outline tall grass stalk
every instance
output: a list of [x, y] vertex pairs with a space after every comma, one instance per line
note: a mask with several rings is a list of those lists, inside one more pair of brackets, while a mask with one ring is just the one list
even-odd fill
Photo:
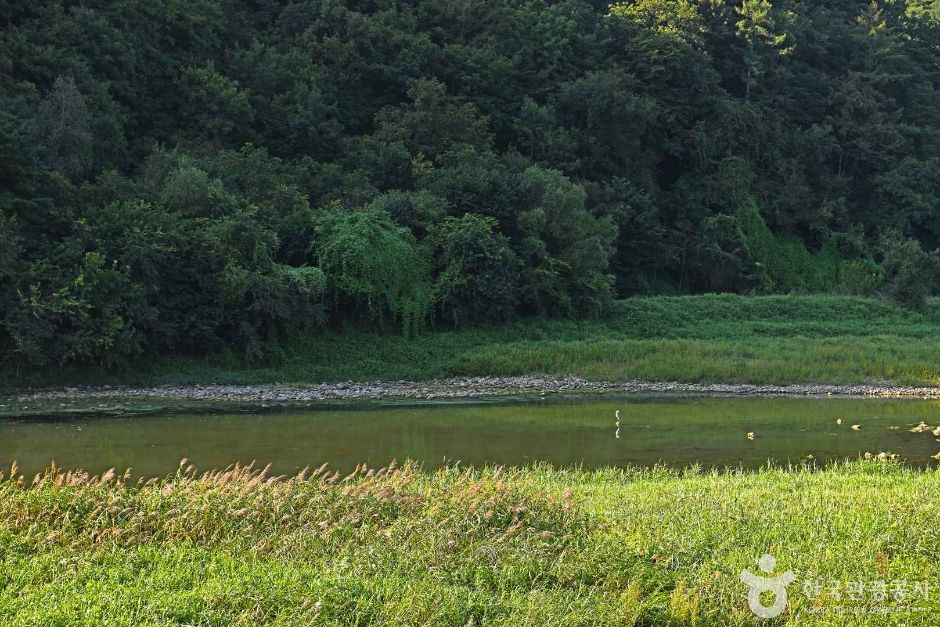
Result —
[[[738, 574], [766, 552], [801, 579], [790, 588], [790, 610], [773, 624], [802, 625], [886, 624], [932, 625], [940, 608], [940, 545], [932, 533], [940, 513], [940, 474], [887, 462], [853, 462], [824, 468], [768, 468], [755, 472], [650, 469], [557, 470], [550, 467], [450, 469], [425, 474], [411, 464], [339, 474], [323, 467], [288, 477], [270, 476], [268, 469], [234, 467], [197, 476], [184, 460], [176, 474], [158, 480], [131, 482], [128, 473], [113, 471], [100, 476], [52, 468], [30, 480], [17, 476], [0, 482], [0, 621], [6, 625], [99, 624], [116, 625], [167, 624], [218, 625], [296, 624], [381, 625], [754, 625]], [[933, 598], [850, 602], [826, 594], [810, 600], [801, 590], [803, 579], [843, 584], [850, 581], [933, 582]], [[847, 616], [846, 603], [862, 613]]]

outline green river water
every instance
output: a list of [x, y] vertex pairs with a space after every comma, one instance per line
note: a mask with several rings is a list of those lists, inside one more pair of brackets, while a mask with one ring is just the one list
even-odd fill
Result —
[[[606, 397], [505, 402], [356, 406], [347, 408], [289, 409], [274, 411], [91, 417], [35, 417], [0, 420], [0, 469], [15, 461], [28, 477], [54, 460], [60, 467], [80, 467], [96, 473], [113, 467], [119, 470], [131, 467], [135, 475], [162, 475], [174, 471], [184, 456], [201, 471], [236, 463], [272, 464], [274, 472], [287, 473], [326, 462], [332, 467], [346, 471], [362, 461], [375, 468], [394, 461], [415, 460], [430, 469], [451, 463], [518, 465], [546, 462], [560, 466], [699, 465], [707, 467], [758, 467], [771, 461], [780, 464], [857, 458], [867, 452], [892, 451], [912, 465], [928, 465], [940, 445], [930, 433], [910, 433], [909, 429], [921, 421], [940, 426], [940, 401], [908, 400], [767, 398], [689, 398]], [[619, 437], [615, 432], [614, 409], [621, 408], [623, 419]]]

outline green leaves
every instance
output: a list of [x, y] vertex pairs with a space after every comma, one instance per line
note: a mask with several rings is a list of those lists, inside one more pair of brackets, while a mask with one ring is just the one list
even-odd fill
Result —
[[701, 45], [705, 29], [695, 3], [688, 0], [636, 0], [632, 2], [624, 2], [611, 5], [610, 10], [611, 17], [629, 22], [641, 28], [650, 30], [669, 38], [673, 38], [690, 45]]
[[73, 245], [60, 248], [54, 261], [41, 261], [30, 265], [25, 273], [28, 278], [16, 289], [16, 301], [11, 305], [3, 322], [12, 343], [12, 349], [22, 358], [36, 365], [60, 365], [75, 361], [92, 361], [112, 365], [140, 352], [142, 338], [136, 324], [148, 314], [140, 288], [131, 281], [127, 268], [97, 252], [80, 253]]
[[522, 264], [504, 235], [497, 232], [497, 222], [491, 218], [468, 213], [459, 218], [447, 218], [436, 234], [441, 249], [438, 260], [439, 272], [436, 289], [440, 296], [442, 316], [456, 325], [482, 321], [503, 322], [513, 317], [519, 300], [518, 291]]
[[[525, 195], [525, 209], [519, 213], [518, 227], [528, 238], [528, 255], [523, 257], [527, 263], [523, 281], [524, 292], [538, 313], [573, 315], [581, 314], [597, 315], [612, 298], [611, 280], [607, 273], [618, 229], [609, 217], [598, 218], [587, 209], [585, 190], [556, 171], [530, 167], [523, 173], [521, 182]], [[529, 283], [528, 277], [534, 275], [540, 278]]]
[[430, 322], [434, 303], [434, 294], [430, 284], [430, 258], [426, 251], [415, 243], [410, 231], [394, 224], [387, 213], [374, 209], [349, 212], [339, 208], [319, 212], [315, 218], [317, 238], [315, 245], [319, 266], [327, 278], [327, 283], [334, 296], [336, 307], [353, 315], [359, 313], [378, 321], [390, 315], [399, 321], [406, 336], [420, 331]]
[[401, 141], [414, 153], [434, 158], [446, 151], [468, 145], [481, 149], [487, 149], [492, 141], [488, 128], [487, 119], [480, 114], [476, 106], [471, 103], [458, 105], [448, 100], [445, 86], [438, 81], [421, 79], [413, 82], [408, 89], [409, 105], [382, 110], [376, 117], [377, 129], [376, 137], [386, 141]]
[[917, 309], [923, 306], [926, 298], [935, 288], [940, 270], [940, 255], [937, 251], [929, 252], [924, 251], [917, 240], [903, 237], [899, 231], [891, 229], [881, 239], [882, 266], [885, 272], [885, 282], [883, 287], [889, 296], [906, 306]]
[[181, 73], [180, 80], [186, 103], [183, 114], [188, 117], [192, 132], [219, 145], [247, 138], [246, 129], [254, 117], [247, 93], [237, 83], [218, 72], [213, 63], [209, 62], [205, 66], [184, 68]]

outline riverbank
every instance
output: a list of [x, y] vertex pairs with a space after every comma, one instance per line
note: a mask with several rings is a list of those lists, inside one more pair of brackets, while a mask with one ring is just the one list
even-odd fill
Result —
[[940, 608], [940, 548], [931, 531], [940, 515], [940, 474], [883, 462], [858, 462], [819, 469], [801, 468], [719, 472], [624, 469], [588, 472], [535, 466], [524, 469], [447, 469], [429, 474], [413, 468], [359, 472], [345, 478], [322, 470], [286, 479], [240, 470], [197, 477], [185, 471], [185, 461], [177, 475], [143, 485], [124, 485], [118, 471], [101, 478], [62, 472], [49, 473], [36, 484], [0, 481], [0, 542], [4, 556], [0, 602], [0, 621], [10, 625], [50, 624], [81, 619], [92, 625], [176, 624], [707, 625], [756, 625], [739, 574], [745, 569], [763, 576], [756, 559], [767, 553], [777, 558], [774, 574], [792, 570], [796, 579], [788, 588], [789, 607], [775, 625], [932, 625]]
[[349, 382], [302, 387], [255, 385], [162, 386], [143, 388], [118, 386], [50, 389], [24, 393], [9, 397], [11, 403], [64, 400], [139, 399], [241, 402], [278, 402], [387, 400], [481, 399], [514, 396], [532, 397], [559, 394], [628, 394], [769, 397], [777, 396], [915, 398], [940, 398], [940, 387], [923, 386], [794, 384], [784, 385], [749, 384], [701, 384], [674, 382], [633, 381], [617, 382], [593, 381], [576, 377], [560, 378], [519, 376], [460, 378], [415, 382], [402, 381], [361, 383]]
[[458, 378], [416, 382], [399, 381], [362, 383], [350, 382], [321, 384], [313, 386], [229, 385], [133, 387], [121, 386], [53, 388], [0, 396], [0, 418], [149, 415], [163, 413], [222, 413], [236, 411], [254, 411], [376, 402], [434, 402], [512, 399], [542, 399], [560, 396], [595, 396], [604, 395], [764, 397], [907, 398], [940, 399], [940, 387], [927, 386], [794, 384], [784, 385], [750, 384], [706, 384], [640, 381], [606, 382], [573, 377], [560, 378], [519, 376]]
[[918, 313], [884, 301], [836, 296], [704, 296], [641, 298], [619, 301], [604, 319], [585, 321], [531, 319], [489, 328], [431, 331], [410, 339], [394, 333], [369, 333], [352, 330], [293, 336], [263, 361], [249, 363], [232, 352], [200, 357], [173, 355], [144, 357], [118, 370], [107, 371], [85, 368], [0, 371], [0, 387], [8, 390], [113, 385], [138, 388], [214, 388], [218, 386], [266, 386], [317, 390], [321, 385], [372, 388], [373, 382], [432, 381], [486, 377], [561, 380], [575, 379], [596, 384], [635, 381], [703, 385], [741, 384], [762, 386], [821, 385], [881, 388], [926, 388], [940, 386], [940, 302], [932, 300]]

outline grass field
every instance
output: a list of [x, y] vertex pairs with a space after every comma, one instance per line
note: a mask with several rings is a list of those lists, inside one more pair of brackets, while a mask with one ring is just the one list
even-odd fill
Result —
[[[547, 468], [420, 471], [412, 467], [335, 478], [326, 472], [279, 480], [241, 469], [199, 478], [185, 471], [147, 486], [124, 485], [120, 479], [51, 473], [39, 485], [24, 487], [9, 479], [0, 483], [0, 623], [7, 625], [317, 625], [766, 625], [934, 625], [940, 608], [940, 546], [934, 530], [940, 514], [940, 473], [907, 469], [891, 462], [856, 462], [820, 470], [770, 469], [752, 473], [649, 470], [564, 471]], [[754, 560], [767, 552], [778, 558], [776, 573], [791, 569], [798, 578], [789, 588], [789, 609], [781, 618], [758, 623], [748, 609], [741, 570], [762, 574]], [[846, 586], [857, 581], [866, 584], [860, 600], [849, 600]], [[903, 581], [908, 595], [898, 601], [892, 594]], [[914, 585], [926, 580], [935, 587], [924, 595]], [[883, 602], [874, 594], [882, 581], [889, 593]]]
[[247, 363], [237, 358], [168, 356], [143, 359], [130, 367], [109, 373], [61, 369], [43, 372], [7, 372], [0, 377], [7, 385], [124, 382], [148, 384], [223, 383], [273, 383], [300, 384], [337, 381], [416, 380], [467, 375], [576, 375], [598, 380], [642, 379], [693, 382], [790, 383], [862, 383], [870, 381], [940, 385], [940, 302], [932, 301], [924, 312], [914, 312], [887, 302], [835, 296], [793, 296], [749, 297], [724, 295], [632, 299], [619, 302], [606, 318], [592, 321], [526, 320], [492, 328], [428, 332], [415, 338], [350, 330], [295, 337], [284, 343], [281, 353], [264, 363]]

